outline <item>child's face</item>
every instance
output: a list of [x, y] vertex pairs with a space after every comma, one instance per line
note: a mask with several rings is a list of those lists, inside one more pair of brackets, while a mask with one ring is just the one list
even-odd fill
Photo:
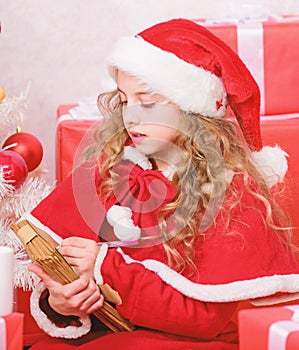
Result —
[[178, 162], [177, 156], [178, 152], [172, 142], [176, 136], [179, 129], [180, 115], [180, 110], [172, 103], [168, 101], [161, 95], [152, 93], [147, 86], [139, 81], [134, 77], [127, 74], [118, 70], [118, 89], [122, 105], [123, 122], [128, 133], [136, 147], [140, 152], [154, 158], [158, 167], [162, 169], [168, 165]]

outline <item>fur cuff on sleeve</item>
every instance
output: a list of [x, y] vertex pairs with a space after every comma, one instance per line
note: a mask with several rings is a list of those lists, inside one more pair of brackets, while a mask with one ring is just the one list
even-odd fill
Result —
[[47, 314], [42, 311], [40, 307], [40, 299], [41, 295], [46, 289], [44, 283], [40, 282], [33, 291], [31, 297], [30, 301], [31, 313], [40, 328], [48, 334], [53, 337], [63, 338], [70, 339], [75, 339], [80, 337], [86, 334], [90, 331], [91, 327], [91, 321], [88, 315], [83, 318], [79, 318], [81, 325], [80, 327], [70, 325], [65, 327], [59, 327], [53, 322], [48, 318]]
[[107, 254], [108, 249], [108, 245], [106, 244], [104, 244], [100, 247], [99, 252], [95, 263], [94, 272], [94, 276], [96, 283], [100, 285], [104, 283], [103, 278], [101, 274], [101, 267], [105, 258]]

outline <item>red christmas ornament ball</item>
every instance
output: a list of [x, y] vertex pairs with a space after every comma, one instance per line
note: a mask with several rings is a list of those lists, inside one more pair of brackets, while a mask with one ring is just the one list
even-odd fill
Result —
[[39, 140], [33, 135], [29, 133], [25, 132], [17, 132], [7, 138], [2, 147], [10, 150], [16, 152], [23, 157], [27, 165], [28, 171], [29, 172], [33, 170], [38, 167], [42, 160], [43, 156], [43, 148]]
[[8, 150], [4, 150], [0, 152], [0, 166], [3, 171], [3, 176], [6, 182], [16, 188], [20, 187], [25, 181], [28, 175], [28, 169], [25, 160], [17, 153], [13, 151]]

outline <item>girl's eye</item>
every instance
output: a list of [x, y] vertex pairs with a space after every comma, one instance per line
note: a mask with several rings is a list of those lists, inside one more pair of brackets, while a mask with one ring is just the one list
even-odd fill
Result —
[[153, 103], [141, 103], [141, 106], [144, 108], [149, 109], [154, 107], [155, 105], [155, 103], [151, 102]]

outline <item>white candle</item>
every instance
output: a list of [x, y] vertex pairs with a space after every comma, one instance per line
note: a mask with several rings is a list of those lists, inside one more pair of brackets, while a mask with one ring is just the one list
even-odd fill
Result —
[[0, 316], [6, 315], [12, 312], [13, 308], [13, 267], [13, 261], [14, 263], [13, 255], [13, 251], [11, 248], [0, 246]]

